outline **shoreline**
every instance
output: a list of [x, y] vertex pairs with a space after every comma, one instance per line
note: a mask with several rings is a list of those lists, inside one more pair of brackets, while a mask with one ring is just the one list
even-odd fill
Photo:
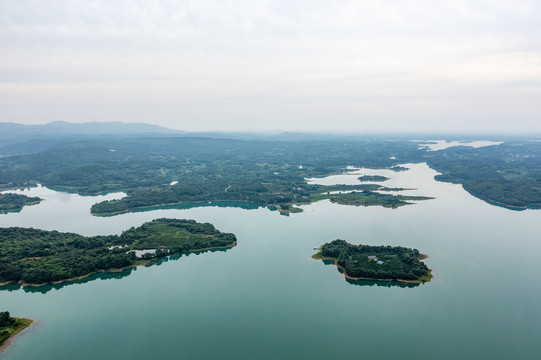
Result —
[[[76, 277], [60, 280], [49, 282], [38, 284], [34, 283], [30, 283], [18, 282], [17, 284], [21, 287], [39, 287], [47, 285], [57, 285], [63, 283], [75, 281], [84, 279], [93, 275], [101, 273], [119, 273], [131, 268], [134, 268], [138, 266], [145, 265], [150, 262], [150, 258], [149, 260], [142, 263], [135, 264], [121, 268], [113, 268], [105, 270], [100, 270], [87, 274]], [[15, 283], [14, 281], [10, 283]]]
[[[93, 275], [101, 273], [119, 273], [124, 271], [128, 269], [135, 268], [139, 266], [144, 266], [160, 258], [160, 257], [154, 257], [149, 259], [139, 259], [135, 264], [131, 265], [121, 268], [113, 268], [105, 270], [101, 270], [95, 271], [91, 273], [67, 279], [60, 280], [38, 284], [32, 283], [17, 282], [13, 281], [8, 282], [0, 283], [0, 291], [2, 290], [1, 287], [11, 284], [16, 283], [22, 288], [27, 287], [39, 287], [49, 285], [56, 285], [64, 283], [71, 282], [84, 279]], [[233, 244], [226, 246], [213, 247], [205, 248], [183, 252], [171, 253], [161, 257], [179, 254], [184, 254], [205, 251], [217, 250], [224, 249], [228, 249], [232, 248], [237, 245], [237, 240]]]
[[[386, 282], [398, 282], [414, 284], [424, 284], [429, 282], [433, 279], [432, 270], [433, 269], [429, 269], [429, 274], [430, 278], [426, 281], [418, 280], [394, 279], [373, 278], [367, 277], [356, 277], [350, 276], [342, 266], [338, 265], [336, 259], [332, 258], [318, 256], [319, 252], [311, 257], [316, 260], [323, 260], [332, 261], [334, 266], [338, 268], [340, 273], [343, 274], [346, 279], [353, 280], [366, 280]], [[427, 259], [429, 255], [421, 254], [419, 255], [422, 256], [421, 260]]]
[[[157, 208], [164, 206], [172, 206], [179, 205], [187, 203], [193, 203], [195, 204], [200, 203], [204, 203], [208, 204], [210, 201], [180, 201], [182, 202], [166, 203], [158, 204], [154, 205], [142, 206], [135, 207], [120, 211], [104, 213], [97, 213], [90, 211], [92, 216], [100, 216], [104, 217], [108, 216], [112, 216], [120, 214], [128, 213], [134, 210], [148, 209], [150, 211]], [[265, 207], [269, 207], [270, 205], [263, 204], [254, 202], [239, 200], [215, 200], [210, 203], [218, 202], [227, 202], [231, 201], [257, 205]], [[202, 207], [200, 206], [194, 206], [197, 207]]]
[[508, 209], [508, 210], [521, 211], [530, 209], [531, 210], [539, 210], [539, 208], [533, 207], [526, 205], [512, 205], [508, 204], [495, 200], [489, 198], [483, 195], [475, 193], [465, 188], [463, 184], [461, 184], [463, 189], [467, 192], [474, 197], [486, 202], [490, 204], [491, 205], [502, 207]]
[[0, 347], [0, 354], [1, 354], [7, 350], [7, 349], [12, 343], [17, 336], [22, 334], [25, 330], [31, 328], [31, 327], [35, 322], [35, 321], [31, 319], [21, 318], [14, 318], [18, 321], [28, 322], [27, 324], [22, 327], [18, 328], [10, 337], [6, 339], [2, 345]]
[[[185, 201], [170, 203], [165, 203], [153, 205], [135, 207], [120, 211], [103, 213], [97, 213], [90, 211], [92, 216], [103, 217], [111, 216], [128, 213], [137, 210], [152, 211], [159, 207], [172, 206], [190, 203], [196, 204], [200, 203], [208, 205], [209, 201], [203, 200], [201, 201]], [[298, 213], [303, 211], [294, 211], [280, 209], [280, 205], [276, 204], [265, 204], [256, 202], [241, 200], [213, 200], [209, 203], [231, 202], [235, 202], [258, 205], [260, 207], [266, 207], [270, 209], [275, 208], [278, 212], [283, 213]], [[306, 203], [290, 203], [284, 204], [293, 207], [297, 205], [302, 205], [311, 204], [312, 202]], [[204, 207], [202, 206], [193, 206], [196, 207]]]

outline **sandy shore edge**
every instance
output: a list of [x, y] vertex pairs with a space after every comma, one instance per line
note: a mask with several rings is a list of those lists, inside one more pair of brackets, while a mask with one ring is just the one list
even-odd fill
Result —
[[31, 322], [26, 326], [25, 327], [20, 329], [11, 336], [10, 338], [6, 339], [0, 348], [0, 354], [2, 354], [9, 346], [18, 335], [20, 335], [28, 329], [32, 327], [33, 324], [35, 324], [35, 321], [31, 319], [17, 318], [15, 319], [22, 320], [27, 320]]

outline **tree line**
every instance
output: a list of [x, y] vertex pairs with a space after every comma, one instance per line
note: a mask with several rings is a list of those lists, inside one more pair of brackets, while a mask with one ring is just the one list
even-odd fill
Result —
[[236, 240], [234, 234], [222, 233], [210, 224], [199, 224], [192, 220], [168, 219], [157, 219], [125, 231], [120, 235], [98, 236], [83, 236], [78, 234], [19, 227], [0, 228], [0, 282], [18, 282], [39, 284], [53, 282], [87, 275], [94, 272], [133, 266], [138, 261], [133, 250], [152, 248], [160, 250], [154, 256], [163, 256], [177, 252], [184, 252], [216, 247], [232, 246]]
[[[424, 262], [420, 261], [420, 254], [418, 250], [399, 246], [394, 247], [388, 246], [380, 246], [358, 245], [349, 244], [345, 240], [337, 239], [322, 246], [319, 253], [321, 257], [335, 259], [336, 264], [343, 268], [348, 275], [352, 277], [378, 279], [384, 279], [421, 280], [430, 277], [430, 271]], [[373, 255], [376, 259], [370, 259]]]

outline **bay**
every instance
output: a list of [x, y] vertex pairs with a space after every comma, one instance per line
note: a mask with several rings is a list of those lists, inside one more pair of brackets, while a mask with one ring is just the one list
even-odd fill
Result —
[[[541, 250], [541, 212], [537, 210], [514, 211], [490, 205], [468, 194], [458, 185], [438, 182], [433, 179], [436, 172], [424, 164], [406, 164], [411, 170], [400, 172], [360, 169], [348, 174], [316, 180], [325, 183], [355, 183], [359, 174], [377, 174], [392, 178], [383, 184], [388, 187], [416, 188], [402, 193], [436, 197], [396, 209], [345, 206], [324, 201], [304, 206], [302, 213], [283, 216], [266, 208], [248, 209], [220, 206], [166, 208], [107, 217], [90, 216], [90, 205], [103, 200], [123, 197], [121, 193], [87, 197], [38, 187], [20, 193], [45, 198], [41, 204], [24, 208], [21, 212], [0, 215], [0, 226], [23, 226], [93, 235], [114, 234], [159, 217], [185, 218], [214, 224], [220, 231], [236, 233], [239, 245], [229, 250], [186, 255], [162, 261], [156, 266], [136, 268], [120, 274], [99, 275], [77, 282], [39, 288], [21, 289], [11, 285], [0, 290], [0, 308], [9, 310], [13, 315], [35, 319], [36, 324], [19, 336], [1, 357], [7, 359], [283, 359], [363, 358], [474, 359], [535, 359], [541, 350], [541, 316], [538, 255]], [[425, 261], [436, 277], [429, 283], [411, 287], [388, 283], [346, 281], [336, 268], [310, 258], [316, 247], [338, 237], [353, 243], [415, 247], [430, 257]]]

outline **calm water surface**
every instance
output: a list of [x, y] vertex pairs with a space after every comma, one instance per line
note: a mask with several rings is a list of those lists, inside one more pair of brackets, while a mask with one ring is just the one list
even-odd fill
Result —
[[503, 142], [489, 141], [485, 140], [467, 141], [457, 141], [435, 140], [431, 140], [427, 141], [419, 141], [419, 147], [423, 148], [427, 148], [430, 150], [434, 151], [446, 149], [452, 147], [461, 146], [477, 148], [481, 147], [497, 145], [501, 144]]
[[[303, 207], [304, 212], [287, 217], [264, 208], [244, 209], [231, 207], [171, 208], [106, 217], [94, 217], [89, 214], [90, 205], [103, 199], [120, 198], [122, 194], [86, 197], [39, 188], [24, 192], [46, 199], [39, 205], [24, 208], [21, 213], [0, 215], [0, 226], [30, 226], [43, 229], [76, 232], [87, 235], [114, 234], [158, 217], [186, 218], [212, 223], [220, 230], [237, 234], [238, 246], [230, 250], [176, 257], [151, 267], [141, 267], [121, 274], [96, 276], [78, 283], [24, 290], [11, 286], [0, 289], [0, 308], [8, 310], [14, 315], [37, 319], [36, 324], [14, 342], [1, 357], [7, 359], [280, 359], [378, 358], [393, 359], [535, 359], [541, 350], [541, 293], [538, 275], [541, 271], [541, 211], [513, 211], [489, 205], [469, 195], [460, 186], [433, 181], [436, 172], [419, 163], [406, 172], [359, 169], [350, 174], [315, 180], [324, 183], [355, 183], [359, 175], [381, 174], [392, 178], [383, 185], [416, 188], [405, 193], [433, 196], [437, 199], [395, 209], [344, 206], [324, 201]], [[425, 262], [434, 270], [435, 278], [431, 283], [412, 287], [402, 287], [392, 283], [348, 283], [335, 267], [310, 259], [314, 248], [338, 237], [354, 243], [401, 245], [416, 248], [430, 256]]]

